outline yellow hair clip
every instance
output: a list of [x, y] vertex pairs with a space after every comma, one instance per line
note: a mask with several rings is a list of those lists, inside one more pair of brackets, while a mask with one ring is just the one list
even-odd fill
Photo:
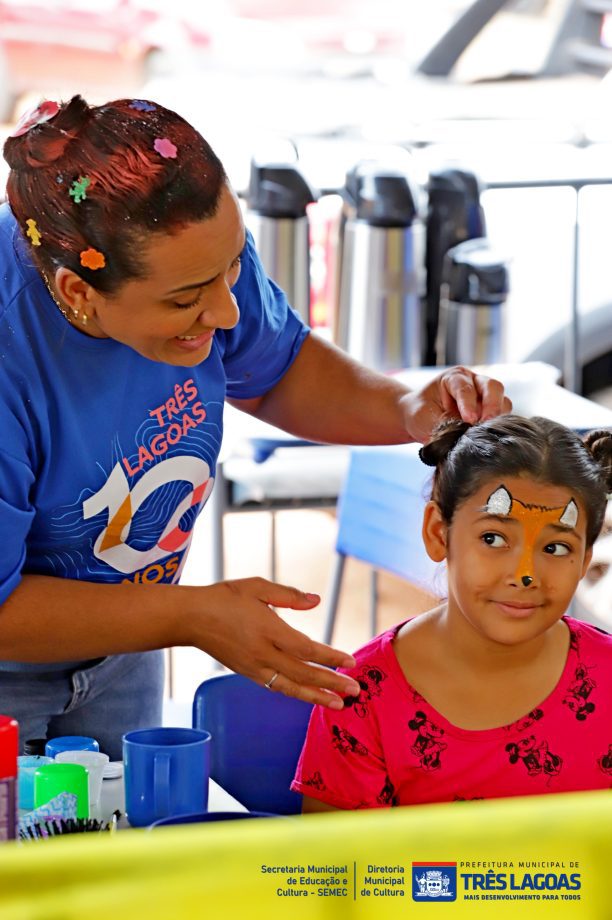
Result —
[[37, 227], [36, 220], [30, 218], [26, 220], [26, 225], [28, 228], [26, 234], [30, 239], [33, 246], [41, 246], [41, 234]]

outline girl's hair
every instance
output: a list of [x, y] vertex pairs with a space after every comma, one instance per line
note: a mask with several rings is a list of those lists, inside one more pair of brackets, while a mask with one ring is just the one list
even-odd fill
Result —
[[[19, 135], [7, 138], [3, 153], [10, 167], [7, 189], [9, 204], [24, 234], [34, 220], [39, 243], [30, 246], [34, 261], [43, 272], [52, 273], [61, 265], [69, 268], [103, 293], [112, 294], [131, 279], [145, 276], [144, 257], [150, 235], [176, 232], [188, 223], [214, 217], [226, 176], [221, 162], [201, 135], [182, 117], [156, 103], [126, 99], [91, 107], [79, 94], [60, 106], [57, 114]], [[84, 267], [79, 254], [91, 248], [104, 256], [103, 268]]]
[[424, 463], [435, 468], [431, 498], [438, 504], [443, 520], [450, 525], [457, 508], [477, 490], [485, 478], [498, 477], [502, 481], [505, 476], [528, 476], [542, 482], [566, 487], [581, 500], [587, 514], [587, 547], [592, 546], [602, 527], [606, 509], [607, 495], [612, 489], [612, 431], [596, 430], [587, 434], [584, 440], [564, 426], [542, 417], [525, 418], [514, 415], [504, 415], [472, 427], [458, 419], [445, 422], [437, 427], [429, 444], [421, 448], [419, 454]]

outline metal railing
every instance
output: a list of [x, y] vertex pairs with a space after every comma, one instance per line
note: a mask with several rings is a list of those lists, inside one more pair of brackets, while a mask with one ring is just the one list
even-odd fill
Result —
[[579, 392], [581, 388], [581, 368], [579, 354], [580, 328], [580, 294], [579, 290], [580, 268], [580, 191], [591, 186], [612, 186], [612, 176], [610, 177], [567, 178], [520, 180], [490, 181], [483, 187], [487, 190], [505, 190], [537, 188], [572, 188], [575, 193], [575, 205], [573, 231], [571, 311], [570, 320], [567, 326], [564, 347], [563, 378], [565, 387], [574, 392]]

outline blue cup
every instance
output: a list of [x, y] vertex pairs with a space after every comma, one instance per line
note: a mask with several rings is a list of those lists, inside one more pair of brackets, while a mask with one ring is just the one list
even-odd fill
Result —
[[129, 732], [123, 736], [123, 754], [126, 812], [129, 823], [134, 827], [145, 827], [162, 818], [207, 811], [210, 768], [210, 732], [189, 728], [159, 727]]
[[272, 813], [262, 812], [233, 812], [209, 812], [183, 815], [162, 819], [153, 823], [151, 829], [164, 826], [214, 822], [258, 818], [270, 818], [279, 816]]
[[55, 758], [56, 755], [62, 751], [71, 750], [86, 750], [99, 752], [99, 743], [93, 738], [85, 736], [69, 736], [67, 735], [54, 738], [48, 741], [45, 746], [45, 753], [47, 757]]
[[20, 810], [31, 811], [34, 807], [34, 776], [37, 769], [44, 764], [48, 764], [53, 762], [52, 758], [41, 755], [21, 755], [17, 757], [18, 771], [18, 806]]

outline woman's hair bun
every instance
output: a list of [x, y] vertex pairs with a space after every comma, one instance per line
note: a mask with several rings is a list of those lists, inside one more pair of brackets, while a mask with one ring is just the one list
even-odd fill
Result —
[[3, 148], [4, 157], [11, 169], [18, 170], [44, 168], [61, 159], [70, 143], [77, 137], [90, 118], [91, 107], [80, 95], [76, 95], [67, 103], [62, 103], [58, 112], [52, 119], [35, 124], [23, 134], [15, 137], [8, 137]]
[[612, 430], [608, 429], [598, 429], [590, 431], [586, 434], [583, 440], [585, 445], [601, 468], [608, 492], [612, 492]]
[[471, 426], [459, 418], [450, 418], [441, 422], [434, 428], [430, 442], [419, 449], [419, 457], [424, 464], [435, 468], [446, 459], [459, 440]]

